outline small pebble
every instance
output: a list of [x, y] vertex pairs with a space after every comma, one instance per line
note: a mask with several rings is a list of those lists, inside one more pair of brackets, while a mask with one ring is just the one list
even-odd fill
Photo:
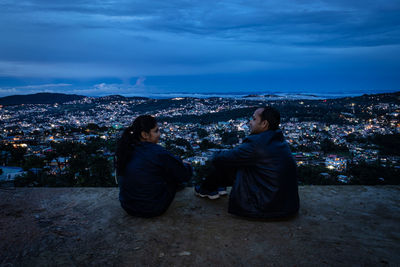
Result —
[[190, 256], [191, 254], [191, 252], [185, 251], [181, 252], [177, 255], [182, 256]]

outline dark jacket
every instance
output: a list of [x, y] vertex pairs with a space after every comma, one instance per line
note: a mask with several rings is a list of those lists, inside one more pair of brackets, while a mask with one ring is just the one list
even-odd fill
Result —
[[147, 142], [143, 142], [139, 145], [135, 146], [133, 153], [130, 160], [125, 169], [125, 175], [119, 177], [119, 186], [120, 190], [119, 199], [123, 208], [130, 214], [135, 216], [148, 217], [158, 216], [165, 212], [171, 203], [175, 195], [178, 186], [189, 180], [192, 174], [192, 170], [190, 166], [186, 165], [179, 159], [174, 156], [164, 148], [159, 145]]
[[216, 166], [221, 165], [225, 167], [229, 167], [236, 168], [236, 177], [230, 194], [229, 209], [230, 213], [242, 216], [258, 218], [271, 218], [284, 217], [295, 215], [299, 209], [299, 203], [298, 188], [296, 170], [296, 165], [288, 145], [284, 140], [281, 130], [269, 130], [258, 134], [251, 135], [240, 145], [231, 150], [219, 152], [213, 158], [213, 162]]

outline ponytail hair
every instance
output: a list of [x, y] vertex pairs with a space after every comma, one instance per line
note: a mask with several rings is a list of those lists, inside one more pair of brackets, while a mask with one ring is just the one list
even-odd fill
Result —
[[148, 115], [141, 115], [136, 118], [133, 122], [131, 126], [130, 126], [124, 130], [121, 137], [118, 141], [117, 146], [115, 157], [115, 166], [118, 177], [124, 175], [125, 169], [128, 162], [135, 148], [140, 142], [141, 132], [149, 133], [152, 128], [156, 127], [157, 123], [156, 119], [152, 116]]

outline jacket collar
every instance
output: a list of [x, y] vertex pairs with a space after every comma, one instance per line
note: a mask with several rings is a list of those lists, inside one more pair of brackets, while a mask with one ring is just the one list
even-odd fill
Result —
[[248, 137], [244, 139], [244, 142], [250, 142], [262, 139], [263, 140], [264, 140], [268, 138], [274, 138], [278, 137], [279, 138], [283, 138], [282, 130], [280, 129], [276, 129], [278, 130], [269, 130], [256, 134], [249, 135]]

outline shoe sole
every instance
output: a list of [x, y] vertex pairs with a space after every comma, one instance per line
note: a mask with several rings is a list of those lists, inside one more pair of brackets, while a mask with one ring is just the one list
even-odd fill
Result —
[[218, 191], [218, 193], [220, 196], [224, 196], [228, 194], [227, 191]]
[[212, 200], [218, 199], [219, 198], [219, 194], [214, 196], [206, 195], [201, 194], [195, 191], [195, 195], [203, 198], [207, 197]]

